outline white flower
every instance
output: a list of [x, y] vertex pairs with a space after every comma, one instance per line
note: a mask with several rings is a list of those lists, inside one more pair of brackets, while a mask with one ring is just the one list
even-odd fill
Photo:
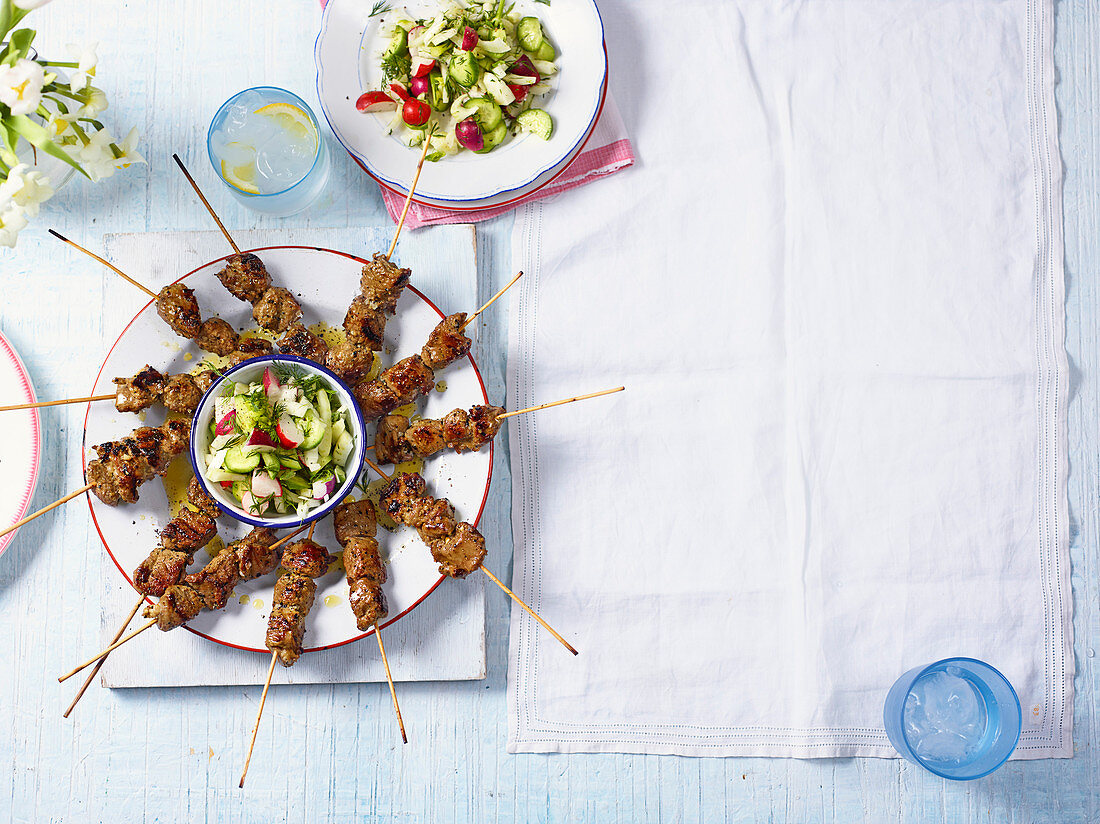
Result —
[[86, 100], [73, 114], [75, 118], [86, 118], [95, 119], [100, 114], [108, 108], [108, 103], [105, 93], [99, 89], [89, 86], [83, 90], [82, 97]]
[[51, 1], [52, 0], [13, 0], [14, 5], [18, 8], [25, 10], [31, 10], [42, 6]]
[[45, 74], [41, 65], [25, 58], [21, 58], [12, 66], [0, 67], [0, 102], [8, 106], [13, 115], [24, 115], [34, 112], [40, 104], [42, 97], [42, 87], [45, 82]]
[[115, 157], [110, 145], [114, 140], [109, 131], [105, 128], [93, 133], [87, 144], [79, 148], [75, 158], [94, 183], [112, 175], [116, 169]]
[[139, 135], [136, 127], [131, 129], [127, 136], [122, 142], [117, 144], [123, 155], [114, 159], [115, 168], [126, 168], [135, 163], [146, 163], [145, 158], [135, 150]]
[[69, 84], [72, 92], [79, 92], [88, 85], [90, 77], [94, 76], [97, 63], [97, 57], [96, 50], [98, 46], [98, 41], [82, 48], [76, 44], [67, 44], [67, 50], [78, 59], [78, 69], [71, 78]]
[[40, 204], [53, 196], [54, 191], [43, 173], [32, 169], [24, 162], [13, 167], [8, 173], [7, 179], [0, 184], [0, 208], [6, 211], [14, 205], [27, 217], [37, 217]]
[[0, 246], [11, 248], [15, 246], [18, 234], [27, 224], [27, 220], [22, 209], [12, 202], [8, 207], [0, 211]]

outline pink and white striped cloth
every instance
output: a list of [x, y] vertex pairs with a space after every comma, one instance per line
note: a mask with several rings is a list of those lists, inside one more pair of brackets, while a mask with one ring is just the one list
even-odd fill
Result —
[[[474, 211], [458, 211], [411, 203], [404, 227], [414, 229], [428, 225], [451, 223], [477, 223], [502, 215], [524, 204], [556, 195], [607, 176], [632, 165], [635, 161], [634, 152], [614, 100], [608, 91], [602, 113], [584, 148], [568, 166], [562, 174], [548, 185], [513, 203]], [[406, 197], [379, 186], [387, 210], [395, 223], [399, 218]], [[328, 0], [320, 0], [323, 9]]]

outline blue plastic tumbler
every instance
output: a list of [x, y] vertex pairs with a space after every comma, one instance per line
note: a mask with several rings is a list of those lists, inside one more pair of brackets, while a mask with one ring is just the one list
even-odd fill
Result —
[[884, 708], [884, 724], [891, 743], [903, 757], [942, 777], [955, 780], [969, 780], [983, 777], [1001, 766], [1013, 752], [1018, 741], [1022, 719], [1020, 703], [1013, 687], [999, 671], [984, 662], [969, 658], [949, 658], [910, 670], [898, 679], [889, 691]]

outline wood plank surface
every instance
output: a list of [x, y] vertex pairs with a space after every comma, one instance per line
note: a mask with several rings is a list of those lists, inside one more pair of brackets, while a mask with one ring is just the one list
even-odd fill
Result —
[[[1100, 710], [1096, 650], [1100, 645], [1100, 441], [1098, 437], [1100, 294], [1100, 8], [1090, 0], [1057, 3], [1058, 98], [1065, 181], [1068, 348], [1074, 373], [1070, 426], [1076, 657], [1075, 758], [1010, 764], [985, 780], [964, 784], [943, 781], [903, 761], [866, 759], [812, 761], [600, 755], [506, 755], [507, 601], [487, 592], [487, 680], [403, 685], [401, 699], [411, 744], [397, 743], [384, 684], [276, 687], [246, 788], [235, 788], [258, 698], [254, 688], [91, 690], [68, 722], [60, 717], [73, 691], [55, 676], [99, 638], [101, 554], [84, 505], [70, 506], [25, 528], [0, 561], [1, 702], [10, 730], [0, 738], [0, 822], [329, 822], [616, 822], [939, 822], [1053, 824], [1100, 821]], [[140, 126], [149, 162], [96, 186], [74, 181], [48, 205], [14, 252], [0, 250], [0, 327], [25, 357], [41, 397], [55, 397], [86, 382], [116, 330], [103, 324], [109, 305], [130, 298], [94, 263], [79, 259], [44, 234], [49, 225], [89, 245], [116, 231], [207, 230], [208, 219], [168, 160], [174, 150], [203, 173], [205, 125], [223, 99], [246, 86], [269, 82], [292, 89], [314, 104], [312, 49], [319, 14], [312, 0], [144, 3], [59, 0], [32, 15], [44, 55], [61, 54], [67, 41], [100, 39], [98, 81], [111, 95], [106, 122]], [[219, 193], [214, 199], [230, 227], [341, 227], [388, 224], [375, 185], [337, 150], [328, 201], [288, 221], [255, 217]], [[79, 482], [80, 415], [56, 407], [43, 412], [44, 458], [36, 505], [48, 503]], [[510, 577], [509, 482], [506, 449], [497, 451], [493, 491], [483, 522], [496, 573]], [[482, 298], [509, 277], [509, 217], [478, 226]], [[502, 398], [506, 300], [482, 321], [479, 358], [491, 397]]]

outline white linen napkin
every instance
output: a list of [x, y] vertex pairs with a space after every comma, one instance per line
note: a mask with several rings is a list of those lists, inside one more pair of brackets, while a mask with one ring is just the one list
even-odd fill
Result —
[[624, 383], [626, 393], [510, 419], [516, 591], [581, 650], [574, 659], [520, 610], [511, 611], [509, 751], [678, 753], [684, 755], [893, 756], [882, 725], [882, 702], [894, 678], [913, 666], [956, 655], [985, 659], [1005, 673], [1020, 694], [1025, 722], [1016, 758], [1070, 757], [1073, 665], [1066, 484], [1067, 363], [1064, 351], [1060, 171], [1053, 97], [1052, 12], [1050, 0], [764, 3], [753, 0], [694, 2], [671, 9], [665, 1], [601, 2], [611, 56], [612, 86], [638, 154], [638, 165], [603, 183], [519, 210], [514, 235], [515, 266], [527, 272], [512, 300], [508, 405], [513, 409]]

